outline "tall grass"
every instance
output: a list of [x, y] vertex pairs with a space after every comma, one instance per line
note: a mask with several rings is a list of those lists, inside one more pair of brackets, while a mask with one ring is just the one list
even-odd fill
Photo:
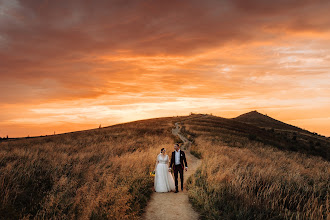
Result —
[[168, 148], [172, 147], [173, 139], [171, 132], [175, 118], [160, 118], [162, 119], [145, 120], [92, 130], [35, 138], [23, 139], [12, 141], [4, 141], [0, 143], [0, 216], [5, 219], [49, 219], [53, 218], [59, 219], [139, 219], [152, 192], [153, 178], [149, 176], [149, 171], [153, 170], [156, 157], [162, 147]]
[[[153, 179], [148, 173], [154, 169], [156, 157], [162, 147], [169, 148], [177, 140], [171, 132], [175, 122], [183, 121], [183, 134], [193, 141], [190, 152], [203, 159], [202, 165], [188, 181], [189, 198], [205, 219], [329, 219], [330, 165], [326, 159], [307, 155], [308, 151], [304, 149], [303, 153], [289, 151], [282, 151], [289, 143], [275, 137], [267, 131], [222, 118], [204, 115], [183, 116], [144, 120], [103, 128], [44, 137], [13, 140], [1, 140], [0, 145], [0, 216], [5, 219], [139, 219], [152, 193]], [[318, 155], [322, 153], [324, 143], [314, 150]]]
[[283, 151], [270, 147], [265, 147], [262, 143], [248, 141], [241, 148], [227, 146], [224, 144], [219, 144], [219, 141], [214, 142], [212, 138], [206, 136], [200, 135], [195, 140], [192, 150], [202, 155], [203, 159], [203, 164], [197, 171], [188, 181], [189, 197], [194, 205], [200, 212], [203, 219], [330, 219], [329, 213], [330, 167], [329, 162], [320, 157], [309, 157], [303, 154], [299, 153]]

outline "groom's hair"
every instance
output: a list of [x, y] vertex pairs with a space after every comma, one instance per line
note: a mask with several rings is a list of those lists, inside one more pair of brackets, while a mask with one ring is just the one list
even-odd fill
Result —
[[175, 143], [176, 146], [180, 147], [179, 143]]

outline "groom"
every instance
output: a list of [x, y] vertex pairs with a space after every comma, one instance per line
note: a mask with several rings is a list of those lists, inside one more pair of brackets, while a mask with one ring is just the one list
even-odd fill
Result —
[[[180, 147], [178, 143], [177, 142], [174, 146], [175, 151], [172, 152], [171, 161], [169, 171], [173, 168], [174, 172], [175, 182], [176, 189], [175, 193], [178, 193], [178, 172], [180, 173], [181, 189], [183, 192], [183, 181], [184, 183], [183, 175], [184, 167], [186, 172], [188, 167], [184, 151], [180, 150]], [[185, 167], [184, 165], [185, 163]]]

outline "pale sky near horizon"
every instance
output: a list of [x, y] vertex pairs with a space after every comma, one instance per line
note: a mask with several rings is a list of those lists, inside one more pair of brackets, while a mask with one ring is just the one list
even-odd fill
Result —
[[330, 137], [330, 0], [280, 0], [276, 1], [254, 0], [170, 0], [166, 1], [148, 0], [117, 1], [99, 0], [91, 1], [83, 0], [57, 1], [35, 0], [0, 0], [0, 136], [18, 137], [43, 135], [88, 129], [142, 119], [168, 116], [187, 115], [191, 112], [206, 113], [229, 118], [254, 110], [282, 121]]

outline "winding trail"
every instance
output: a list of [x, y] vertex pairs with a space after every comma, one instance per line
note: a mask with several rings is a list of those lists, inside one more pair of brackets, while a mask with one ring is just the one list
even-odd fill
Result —
[[[199, 166], [202, 161], [191, 154], [189, 150], [191, 143], [181, 132], [181, 128], [180, 123], [176, 122], [175, 125], [176, 127], [172, 129], [172, 134], [179, 137], [183, 142], [183, 146], [181, 147], [185, 152], [188, 165], [188, 171], [184, 173], [184, 191], [179, 190], [179, 193], [170, 192], [166, 193], [160, 193], [154, 192], [146, 208], [146, 211], [142, 219], [153, 220], [160, 220], [164, 219], [169, 220], [175, 219], [186, 220], [196, 220], [200, 217], [197, 212], [193, 210], [192, 205], [189, 203], [188, 194], [186, 190], [186, 181], [190, 175], [194, 174], [196, 170]], [[179, 179], [179, 185], [180, 183], [180, 177]], [[172, 149], [168, 151], [171, 152]]]

